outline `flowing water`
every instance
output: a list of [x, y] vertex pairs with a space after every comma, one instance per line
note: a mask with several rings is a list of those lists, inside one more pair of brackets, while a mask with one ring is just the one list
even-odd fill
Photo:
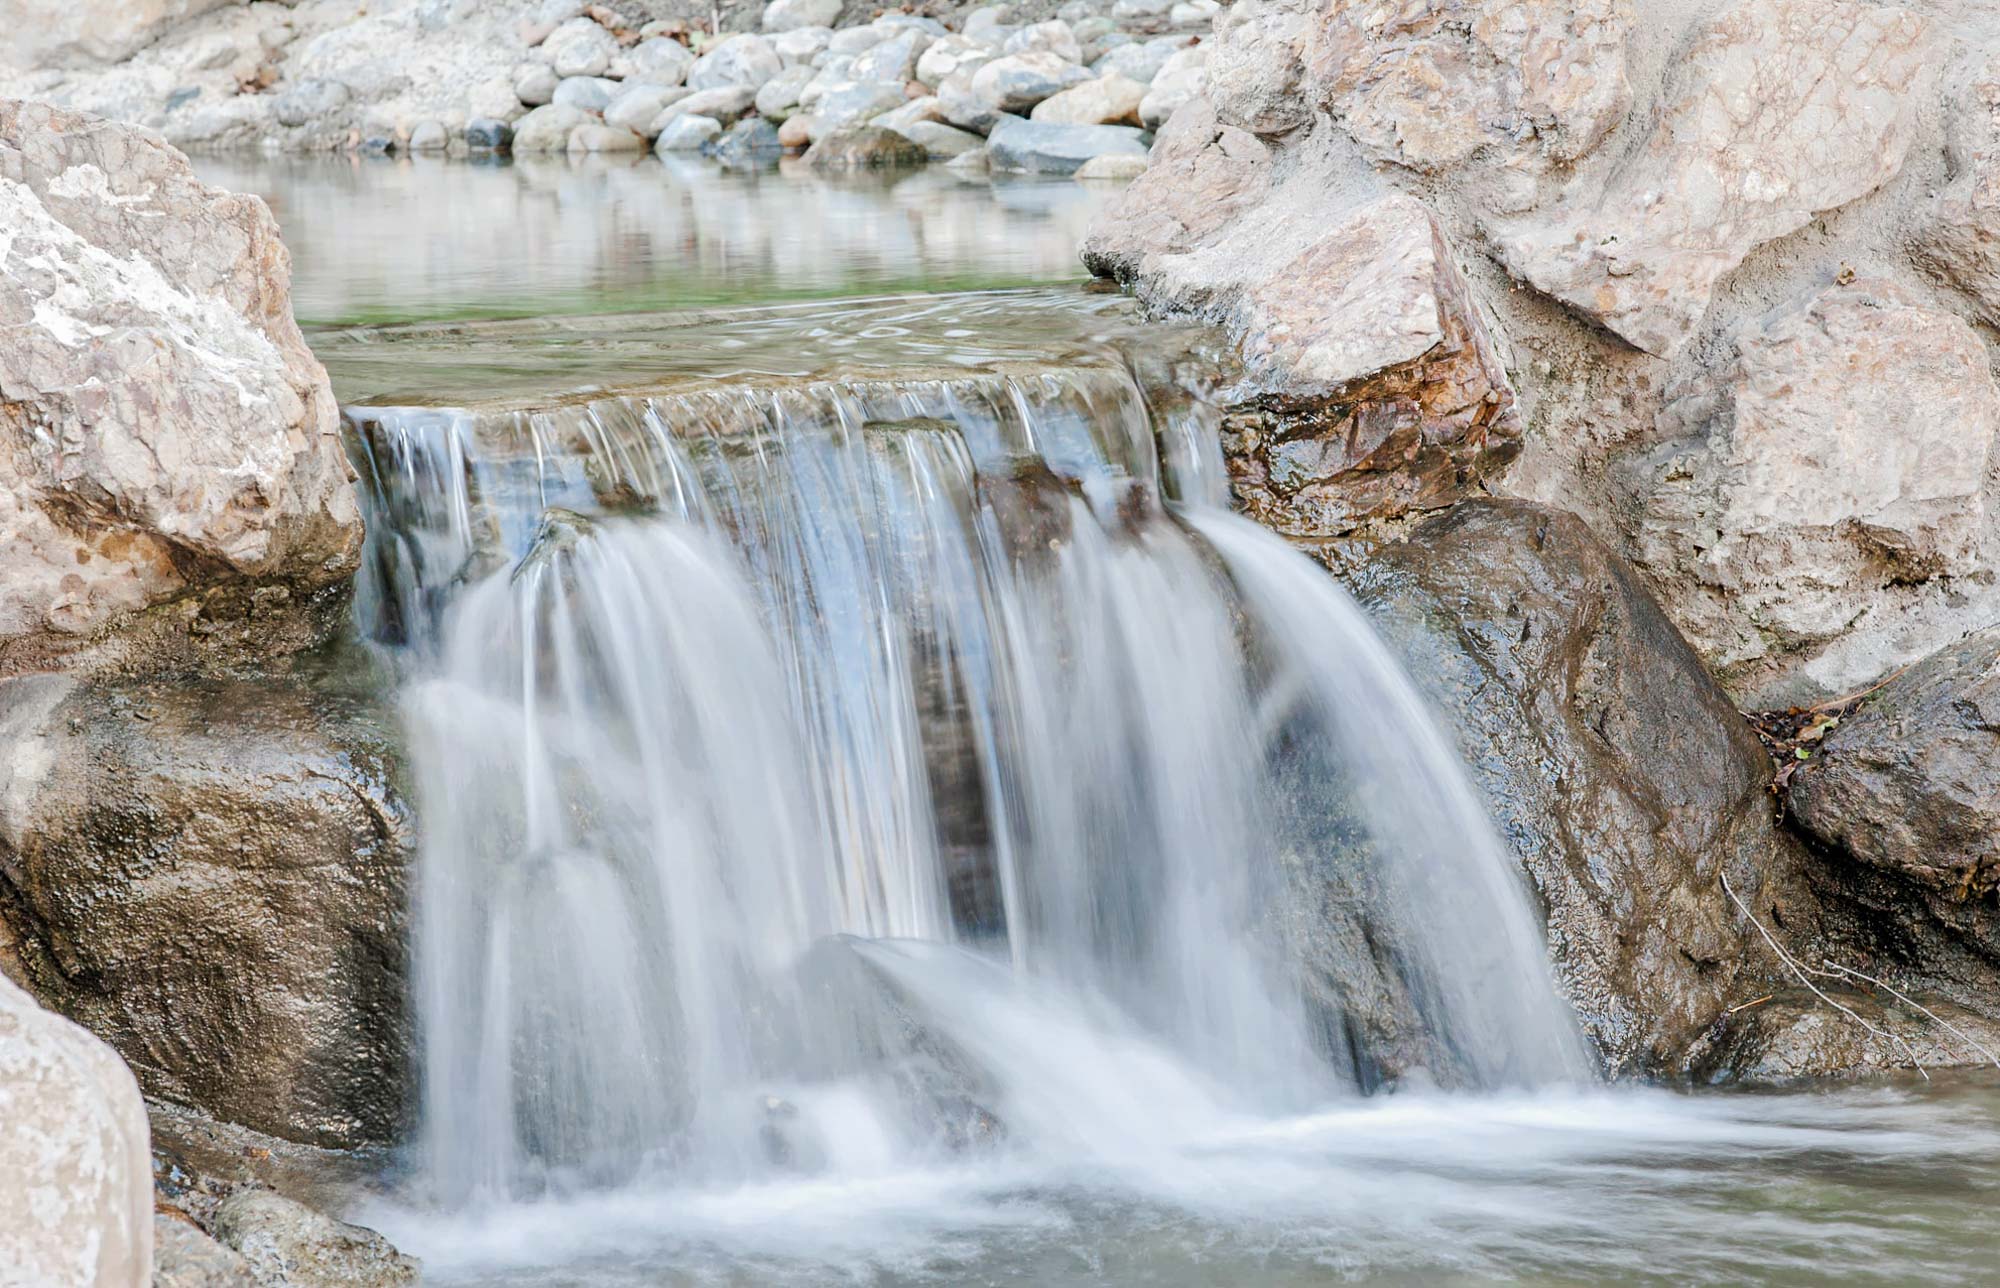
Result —
[[[231, 181], [280, 193], [320, 351], [346, 405], [371, 526], [356, 622], [403, 674], [422, 829], [416, 948], [425, 1078], [422, 1142], [396, 1195], [364, 1211], [448, 1284], [1605, 1282], [1990, 1280], [1989, 1214], [2000, 1187], [2000, 1102], [1989, 1083], [1754, 1096], [1603, 1088], [1549, 976], [1532, 901], [1440, 728], [1360, 611], [1318, 566], [1226, 509], [1213, 391], [1231, 375], [1212, 334], [1141, 322], [1124, 299], [1080, 290], [1068, 263], [1023, 256], [1023, 229], [1070, 241], [1092, 198], [1079, 185], [839, 188], [859, 226], [944, 202], [960, 258], [911, 260], [922, 282], [885, 281], [868, 235], [800, 270], [781, 248], [820, 195], [779, 175], [695, 180], [652, 164], [543, 171], [392, 167], [232, 171]], [[413, 212], [402, 239], [450, 238], [473, 202], [561, 189], [599, 279], [506, 263], [400, 300], [366, 295], [406, 249], [345, 240], [335, 212], [421, 187], [451, 213]], [[716, 236], [614, 273], [624, 232], [670, 207]], [[684, 282], [632, 314], [627, 284], [744, 258], [726, 301]], [[525, 282], [575, 316], [465, 322]], [[883, 294], [961, 277], [1041, 279], [1033, 289]]]

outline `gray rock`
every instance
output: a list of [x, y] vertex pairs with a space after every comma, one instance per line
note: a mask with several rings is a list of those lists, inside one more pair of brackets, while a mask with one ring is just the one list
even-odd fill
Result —
[[217, 1209], [213, 1226], [219, 1240], [242, 1255], [260, 1288], [405, 1288], [419, 1283], [419, 1263], [400, 1253], [379, 1234], [366, 1228], [342, 1223], [266, 1189], [243, 1189], [225, 1199]]
[[560, 80], [551, 68], [540, 64], [533, 64], [522, 68], [514, 81], [514, 92], [521, 103], [531, 108], [544, 106], [552, 102]]
[[0, 319], [11, 319], [0, 352], [0, 419], [12, 427], [18, 450], [0, 455], [8, 554], [0, 589], [0, 672], [99, 663], [148, 670], [254, 658], [303, 646], [337, 628], [339, 590], [358, 565], [361, 525], [331, 390], [291, 315], [288, 256], [264, 202], [202, 185], [181, 155], [147, 132], [37, 104], [0, 100], [0, 219], [11, 253], [0, 258]]
[[760, 117], [752, 116], [740, 121], [724, 133], [701, 148], [702, 153], [730, 167], [749, 167], [775, 163], [782, 149], [775, 126]]
[[1185, 37], [1163, 37], [1141, 43], [1137, 42], [1117, 46], [1093, 63], [1091, 69], [1101, 75], [1115, 73], [1148, 86], [1173, 56], [1189, 46]]
[[1129, 181], [1144, 173], [1149, 163], [1146, 158], [1117, 154], [1096, 157], [1086, 162], [1075, 171], [1074, 178], [1083, 181]]
[[1054, 124], [1013, 118], [995, 125], [988, 139], [989, 164], [997, 172], [1069, 175], [1093, 157], [1123, 155], [1145, 158], [1148, 150], [1141, 131], [1126, 126]]
[[1207, 47], [1199, 45], [1176, 52], [1166, 60], [1148, 84], [1148, 92], [1140, 106], [1140, 118], [1147, 129], [1157, 129], [1182, 106], [1200, 95], [1206, 83]]
[[442, 152], [449, 146], [449, 137], [445, 128], [441, 122], [432, 120], [419, 123], [411, 131], [408, 148], [412, 152]]
[[1008, 20], [1011, 16], [1011, 6], [1002, 4], [986, 6], [972, 10], [965, 14], [961, 23], [961, 33], [969, 40], [997, 49], [1015, 29]]
[[820, 119], [824, 132], [837, 131], [847, 126], [861, 124], [908, 101], [901, 86], [869, 81], [856, 81], [842, 84], [821, 94], [810, 105], [810, 110]]
[[572, 154], [643, 152], [648, 149], [649, 139], [629, 129], [593, 122], [579, 127], [571, 132], [565, 149]]
[[817, 56], [826, 50], [833, 33], [828, 27], [812, 26], [793, 29], [770, 37], [772, 47], [786, 67], [810, 65]]
[[900, 31], [857, 55], [849, 73], [853, 79], [881, 81], [900, 87], [916, 78], [919, 58], [928, 48], [933, 38], [920, 30], [911, 28]]
[[744, 34], [726, 38], [696, 60], [687, 75], [686, 85], [697, 91], [737, 87], [747, 88], [752, 94], [781, 70], [783, 65], [769, 41], [760, 36]]
[[690, 96], [690, 92], [685, 87], [646, 83], [628, 84], [603, 111], [605, 125], [619, 127], [650, 138], [653, 124], [667, 107]]
[[679, 42], [668, 38], [654, 37], [641, 42], [625, 55], [630, 67], [626, 82], [663, 86], [677, 86], [683, 83], [695, 60], [693, 54]]
[[978, 135], [952, 127], [941, 122], [920, 120], [893, 127], [900, 134], [923, 147], [928, 157], [934, 160], [949, 160], [984, 147], [985, 141]]
[[699, 151], [703, 145], [722, 133], [722, 124], [713, 118], [692, 114], [682, 114], [669, 119], [659, 133], [655, 145], [655, 152], [666, 153]]
[[567, 149], [569, 135], [578, 127], [593, 120], [588, 114], [566, 104], [552, 104], [534, 109], [515, 123], [512, 149], [516, 154], [558, 152]]
[[975, 70], [998, 55], [993, 47], [975, 42], [961, 36], [949, 35], [932, 43], [918, 60], [915, 79], [934, 89], [956, 72]]
[[942, 105], [934, 95], [920, 98], [909, 100], [898, 107], [872, 118], [868, 123], [880, 127], [908, 135], [908, 128], [920, 122], [943, 122]]
[[1080, 45], [1068, 23], [1060, 20], [1054, 20], [1029, 25], [1021, 28], [1008, 37], [1001, 47], [1003, 55], [1014, 55], [1040, 51], [1052, 53], [1065, 62], [1080, 63], [1082, 58]]
[[38, 1288], [43, 1285], [137, 1287], [145, 1283], [152, 1245], [152, 1192], [145, 1107], [133, 1078], [114, 1052], [81, 1028], [45, 1010], [0, 971], [0, 1106], [0, 1177], [0, 1272], [9, 1284]]
[[183, 1214], [160, 1211], [154, 1215], [154, 1264], [151, 1288], [260, 1288], [248, 1262], [238, 1253], [207, 1235]]
[[1767, 962], [1752, 952], [1754, 931], [1736, 915], [1718, 881], [1722, 871], [1751, 906], [1772, 906], [1787, 857], [1772, 823], [1764, 749], [1629, 568], [1570, 514], [1521, 502], [1472, 500], [1418, 526], [1405, 541], [1325, 553], [1454, 731], [1475, 783], [1504, 839], [1521, 860], [1548, 915], [1550, 949], [1559, 981], [1612, 1073], [1669, 1070], [1732, 1000], [1740, 976], [1760, 982]]
[[787, 67], [758, 90], [754, 104], [759, 115], [781, 122], [800, 108], [802, 92], [817, 74], [814, 69], [803, 65]]
[[762, 30], [767, 33], [778, 33], [813, 27], [826, 28], [831, 26], [839, 15], [843, 0], [772, 0], [765, 6], [761, 20]]
[[88, 682], [41, 674], [0, 683], [0, 723], [11, 758], [1, 765], [0, 868], [8, 874], [9, 899], [0, 900], [0, 933], [12, 932], [29, 983], [41, 998], [121, 1049], [150, 1093], [286, 1139], [338, 1149], [401, 1140], [411, 1068], [406, 1003], [406, 882], [414, 831], [400, 788], [400, 732], [387, 678], [358, 647], [344, 645], [250, 677]]
[[1171, 12], [1177, 0], [1116, 0], [1110, 13], [1111, 19], [1125, 29], [1150, 32], [1163, 30], [1171, 23]]
[[601, 76], [619, 52], [615, 37], [594, 21], [584, 16], [563, 22], [541, 45], [540, 53], [558, 77]]
[[553, 104], [571, 107], [583, 112], [601, 114], [623, 87], [620, 82], [601, 77], [587, 76], [571, 76], [559, 82], [552, 99]]
[[855, 57], [894, 35], [890, 28], [872, 25], [835, 30], [831, 36], [827, 48], [829, 55]]
[[983, 176], [990, 170], [990, 164], [986, 149], [983, 143], [980, 147], [966, 151], [944, 163], [945, 168], [964, 177]]
[[830, 133], [817, 140], [804, 156], [807, 163], [819, 169], [833, 170], [876, 169], [923, 165], [927, 159], [926, 148], [895, 132], [870, 126], [863, 126]]
[[352, 95], [346, 86], [336, 81], [307, 78], [289, 86], [275, 97], [271, 109], [273, 118], [281, 125], [293, 128], [324, 124], [333, 120], [349, 103]]
[[681, 115], [707, 116], [722, 123], [733, 122], [753, 105], [755, 92], [746, 87], [735, 86], [694, 92], [667, 105], [646, 132], [656, 135], [673, 119]]
[[506, 151], [511, 149], [514, 129], [507, 122], [490, 118], [476, 118], [467, 124], [465, 134], [467, 145], [472, 151]]
[[969, 86], [971, 97], [977, 103], [994, 112], [1018, 113], [1027, 111], [1043, 100], [1063, 90], [1091, 79], [1090, 73], [1080, 66], [1045, 50], [997, 58], [973, 71]]

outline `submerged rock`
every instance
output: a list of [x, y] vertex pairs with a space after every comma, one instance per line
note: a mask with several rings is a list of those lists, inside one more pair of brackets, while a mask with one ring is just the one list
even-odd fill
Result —
[[1627, 565], [1568, 513], [1519, 502], [1472, 501], [1415, 528], [1404, 541], [1326, 554], [1397, 650], [1410, 674], [1446, 717], [1497, 827], [1524, 867], [1547, 914], [1550, 951], [1560, 983], [1613, 1074], [1669, 1070], [1733, 999], [1731, 985], [1741, 974], [1760, 979], [1773, 963], [1752, 953], [1752, 931], [1734, 912], [1719, 882], [1723, 872], [1752, 905], [1772, 902], [1766, 881], [1790, 862], [1772, 823], [1768, 758], [1759, 742]]
[[0, 1281], [31, 1288], [148, 1288], [152, 1252], [152, 1188], [144, 1107], [131, 1074], [113, 1051], [79, 1027], [44, 1010], [0, 970]]
[[361, 524], [329, 383], [291, 316], [288, 257], [269, 211], [256, 197], [232, 195], [197, 182], [184, 157], [146, 133], [33, 103], [0, 103], [0, 331], [0, 421], [12, 449], [0, 456], [0, 528], [8, 533], [6, 575], [0, 582], [0, 674], [63, 664], [163, 668], [204, 660], [242, 660], [303, 647], [334, 627], [360, 551]]
[[26, 676], [0, 684], [0, 725], [9, 754], [0, 768], [0, 927], [11, 934], [28, 982], [46, 1002], [120, 1048], [150, 1093], [292, 1140], [342, 1148], [400, 1137], [409, 1082], [404, 889], [413, 833], [398, 780], [399, 733], [389, 681], [364, 655], [344, 649], [259, 676], [91, 683], [60, 676]]

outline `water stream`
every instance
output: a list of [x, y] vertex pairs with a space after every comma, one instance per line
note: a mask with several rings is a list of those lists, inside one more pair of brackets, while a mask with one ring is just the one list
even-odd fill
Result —
[[[1994, 1270], [1983, 1229], [2000, 1181], [2000, 1102], [1979, 1083], [1786, 1095], [1691, 1095], [1603, 1087], [1548, 974], [1537, 911], [1442, 730], [1363, 615], [1319, 566], [1227, 509], [1211, 390], [1230, 373], [1206, 332], [1144, 324], [1125, 301], [1050, 282], [1032, 290], [884, 297], [864, 272], [848, 298], [529, 320], [316, 330], [347, 410], [371, 526], [356, 626], [394, 658], [404, 683], [423, 833], [416, 945], [424, 1082], [422, 1143], [399, 1193], [361, 1213], [425, 1259], [436, 1282], [489, 1284], [1602, 1282], [1982, 1280]], [[1020, 210], [982, 187], [958, 194], [969, 246]]]

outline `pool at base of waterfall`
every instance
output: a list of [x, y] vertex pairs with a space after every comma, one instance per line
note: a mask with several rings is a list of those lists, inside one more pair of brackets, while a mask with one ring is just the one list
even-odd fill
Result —
[[1287, 1284], [1993, 1282], [1992, 1207], [2000, 1195], [2000, 1081], [1969, 1076], [1764, 1093], [1605, 1087], [1551, 976], [1533, 901], [1436, 720], [1340, 585], [1277, 537], [1228, 511], [1221, 438], [1236, 371], [1213, 331], [1146, 321], [1131, 300], [1087, 287], [1072, 250], [1100, 196], [1081, 184], [977, 184], [935, 173], [853, 182], [582, 159], [483, 167], [348, 159], [208, 162], [208, 177], [271, 197], [296, 258], [298, 308], [340, 398], [369, 526], [355, 624], [400, 677], [420, 833], [412, 954], [423, 1094], [407, 1170], [349, 1213], [425, 1260], [427, 1283], [582, 1288], [695, 1284]]

